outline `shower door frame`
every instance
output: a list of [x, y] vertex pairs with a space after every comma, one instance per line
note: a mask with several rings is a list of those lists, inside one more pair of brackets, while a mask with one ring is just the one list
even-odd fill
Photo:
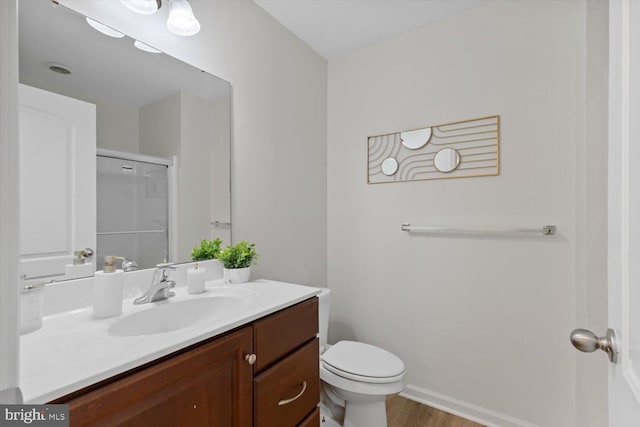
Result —
[[177, 161], [177, 157], [165, 158], [158, 157], [135, 153], [131, 153], [101, 148], [97, 148], [96, 153], [96, 157], [100, 156], [129, 161], [143, 162], [158, 165], [167, 166], [168, 182], [168, 260], [174, 260], [177, 252], [175, 233], [177, 225], [177, 196], [177, 172], [176, 167]]

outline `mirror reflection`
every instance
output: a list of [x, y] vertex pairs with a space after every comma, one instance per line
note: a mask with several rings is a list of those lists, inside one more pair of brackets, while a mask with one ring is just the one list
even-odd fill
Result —
[[454, 170], [459, 166], [460, 162], [460, 155], [458, 151], [452, 148], [444, 148], [437, 152], [434, 158], [434, 165], [437, 170], [444, 173], [452, 172]]
[[414, 150], [420, 149], [426, 145], [430, 141], [432, 134], [432, 128], [428, 127], [430, 128], [426, 128], [409, 131], [401, 132], [400, 134], [402, 145], [409, 149]]
[[391, 157], [386, 159], [382, 162], [381, 168], [384, 175], [391, 176], [395, 174], [397, 172], [398, 168], [398, 163], [396, 159]]
[[47, 278], [58, 280], [81, 277], [101, 268], [101, 259], [107, 254], [125, 258], [130, 268], [151, 268], [160, 262], [190, 262], [191, 249], [203, 239], [221, 238], [225, 243], [231, 241], [230, 208], [230, 111], [231, 88], [229, 83], [127, 37], [113, 37], [96, 31], [85, 18], [66, 8], [47, 1], [21, 1], [19, 10], [20, 102], [21, 256], [22, 272], [29, 278]]

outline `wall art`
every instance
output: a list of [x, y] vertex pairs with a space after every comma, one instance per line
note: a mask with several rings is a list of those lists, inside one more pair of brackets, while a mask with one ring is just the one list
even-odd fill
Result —
[[499, 174], [499, 149], [500, 117], [496, 115], [476, 119], [436, 125], [419, 129], [369, 137], [368, 142], [368, 184], [379, 183], [467, 177], [490, 176]]

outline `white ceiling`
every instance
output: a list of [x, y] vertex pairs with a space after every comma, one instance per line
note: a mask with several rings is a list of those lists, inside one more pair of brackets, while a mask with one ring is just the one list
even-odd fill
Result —
[[333, 58], [355, 50], [421, 27], [458, 13], [466, 9], [481, 5], [491, 0], [253, 0], [261, 7], [325, 58]]

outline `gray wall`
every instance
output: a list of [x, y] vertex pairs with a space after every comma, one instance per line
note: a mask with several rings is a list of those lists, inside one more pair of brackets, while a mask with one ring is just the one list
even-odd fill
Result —
[[166, 8], [151, 17], [127, 13], [118, 2], [75, 0], [62, 0], [61, 3], [92, 17], [232, 83], [232, 140], [232, 218], [235, 241], [245, 239], [256, 243], [261, 263], [255, 269], [252, 276], [283, 280], [305, 284], [322, 285], [326, 283], [326, 119], [327, 65], [325, 60], [294, 36], [251, 1], [226, 0], [216, 1], [193, 0], [191, 4], [203, 27], [198, 35], [187, 38], [175, 36], [166, 29]]
[[[577, 276], [585, 271], [585, 254], [578, 249], [586, 234], [586, 214], [580, 204], [586, 201], [586, 166], [593, 177], [606, 178], [606, 160], [585, 145], [587, 82], [587, 26], [585, 2], [495, 1], [421, 29], [329, 61], [328, 138], [328, 284], [334, 290], [329, 340], [352, 338], [380, 345], [400, 355], [407, 365], [408, 395], [501, 425], [576, 426], [576, 401], [583, 398], [576, 390], [576, 353], [568, 343], [568, 334], [576, 325], [576, 292], [586, 293]], [[501, 115], [500, 176], [372, 185], [366, 183], [367, 136], [492, 115]], [[428, 236], [411, 236], [399, 230], [402, 223], [459, 227], [540, 227], [544, 224], [557, 224], [559, 233], [555, 238]], [[607, 117], [602, 109], [592, 111], [591, 130], [602, 136]], [[606, 25], [590, 36], [606, 39]], [[596, 260], [595, 268], [606, 272], [606, 264]], [[602, 65], [602, 46], [594, 57]], [[607, 371], [604, 357], [597, 375]], [[601, 188], [589, 202], [602, 199]], [[591, 226], [606, 229], [599, 218]], [[596, 400], [600, 414], [605, 400]]]
[[140, 122], [139, 118], [140, 110], [137, 108], [122, 104], [117, 104], [102, 100], [96, 102], [97, 147], [132, 153], [140, 153]]
[[[191, 1], [204, 29], [194, 38], [180, 38], [167, 33], [161, 13], [150, 18], [124, 14], [118, 2], [65, 0], [61, 1], [233, 83], [233, 217], [235, 238], [256, 241], [262, 255], [259, 276], [312, 284], [325, 284], [328, 256], [328, 284], [333, 290], [332, 339], [353, 337], [391, 349], [405, 359], [412, 396], [450, 406], [458, 401], [460, 410], [494, 419], [499, 425], [586, 425], [575, 411], [581, 401], [596, 402], [593, 421], [603, 420], [602, 378], [606, 376], [606, 358], [597, 358], [587, 363], [596, 373], [595, 382], [582, 385], [575, 370], [586, 365], [568, 344], [568, 332], [584, 323], [601, 332], [604, 320], [602, 274], [606, 269], [602, 223], [606, 220], [605, 194], [606, 152], [598, 142], [607, 138], [601, 121], [607, 93], [602, 91], [603, 69], [606, 29], [598, 2], [497, 1], [334, 60], [327, 63], [250, 1]], [[483, 116], [501, 114], [501, 175], [492, 177], [378, 185], [366, 185], [366, 136]], [[402, 221], [459, 226], [535, 226], [555, 222], [560, 232], [553, 240], [509, 238], [411, 238], [398, 230]]]

